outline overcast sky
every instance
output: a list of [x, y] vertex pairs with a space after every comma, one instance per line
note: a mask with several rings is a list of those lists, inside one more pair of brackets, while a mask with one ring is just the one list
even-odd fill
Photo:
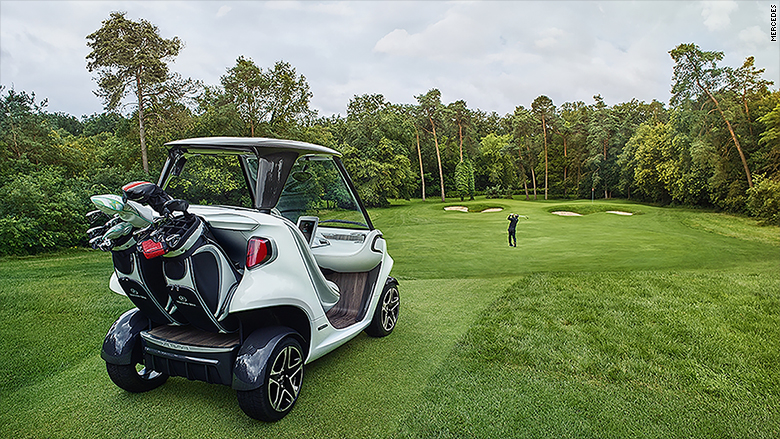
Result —
[[593, 103], [593, 95], [601, 94], [608, 106], [632, 100], [669, 102], [673, 63], [668, 52], [681, 43], [695, 43], [703, 50], [725, 52], [723, 64], [738, 68], [747, 56], [755, 56], [757, 67], [766, 69], [764, 78], [780, 84], [780, 43], [770, 39], [770, 7], [779, 1], [687, 1], [508, 1], [488, 2], [402, 1], [293, 2], [127, 1], [4, 1], [0, 1], [0, 85], [35, 94], [37, 99], [48, 99], [48, 111], [82, 116], [104, 111], [102, 103], [93, 93], [97, 86], [86, 67], [86, 36], [98, 29], [112, 11], [125, 11], [130, 20], [146, 19], [158, 27], [162, 38], [179, 37], [186, 45], [170, 68], [180, 74], [215, 86], [240, 55], [250, 58], [261, 68], [270, 68], [278, 60], [288, 61], [307, 79], [313, 94], [311, 105], [320, 115], [345, 114], [348, 102], [355, 95], [380, 93], [393, 103], [414, 103], [416, 96], [438, 87], [446, 104], [463, 98], [470, 108], [507, 114], [520, 104], [527, 108], [538, 95], [547, 95], [558, 105], [571, 100]]

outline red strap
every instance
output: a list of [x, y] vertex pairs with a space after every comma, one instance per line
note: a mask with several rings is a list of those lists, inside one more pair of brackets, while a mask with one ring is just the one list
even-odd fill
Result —
[[167, 250], [164, 245], [160, 242], [156, 242], [150, 239], [146, 240], [141, 243], [142, 251], [146, 259], [151, 259], [166, 254]]

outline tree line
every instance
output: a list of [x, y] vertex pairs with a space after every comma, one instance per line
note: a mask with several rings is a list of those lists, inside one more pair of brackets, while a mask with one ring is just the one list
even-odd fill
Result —
[[414, 97], [414, 103], [392, 103], [380, 94], [355, 95], [348, 103], [345, 115], [321, 116], [310, 108], [311, 91], [305, 77], [284, 60], [265, 68], [241, 55], [214, 86], [177, 74], [167, 67], [184, 46], [177, 37], [165, 39], [151, 22], [128, 20], [124, 13], [114, 12], [88, 39], [87, 69], [96, 75], [96, 96], [104, 102], [105, 112], [81, 117], [46, 111], [47, 100], [38, 100], [34, 93], [0, 87], [0, 251], [0, 255], [33, 253], [84, 244], [85, 212], [89, 210], [89, 195], [115, 192], [127, 181], [153, 178], [164, 162], [166, 141], [203, 136], [256, 136], [285, 138], [321, 144], [339, 151], [366, 205], [384, 207], [394, 198], [427, 198], [519, 197], [523, 199], [576, 198], [623, 198], [646, 202], [706, 207], [753, 216], [766, 223], [780, 225], [780, 95], [749, 56], [740, 67], [722, 66], [723, 52], [701, 50], [696, 44], [681, 44], [669, 52], [674, 62], [671, 103], [632, 101], [609, 105], [597, 94], [590, 103], [576, 101], [557, 104], [543, 95], [505, 115], [469, 107], [463, 99], [444, 104], [436, 87]]

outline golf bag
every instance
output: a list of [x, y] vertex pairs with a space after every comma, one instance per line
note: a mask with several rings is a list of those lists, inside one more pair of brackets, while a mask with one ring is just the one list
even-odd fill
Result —
[[129, 241], [125, 244], [117, 245], [111, 252], [116, 274], [120, 285], [127, 296], [139, 310], [155, 323], [181, 325], [186, 323], [186, 319], [179, 311], [170, 296], [163, 273], [163, 261], [159, 258], [147, 259], [137, 251], [134, 238], [129, 235]]
[[199, 217], [185, 212], [183, 215], [173, 217], [154, 233], [152, 238], [140, 243], [141, 252], [148, 258], [162, 260], [162, 272], [167, 292], [179, 313], [193, 326], [206, 331], [222, 333], [232, 332], [237, 329], [237, 323], [229, 317], [227, 307], [230, 296], [237, 286], [241, 276], [233, 266], [226, 254], [211, 236], [206, 222]]

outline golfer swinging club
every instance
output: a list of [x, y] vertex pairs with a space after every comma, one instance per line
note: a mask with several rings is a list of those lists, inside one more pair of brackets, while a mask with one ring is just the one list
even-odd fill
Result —
[[516, 227], [519, 217], [517, 214], [511, 213], [508, 217], [509, 222], [508, 232], [509, 246], [516, 247]]
[[529, 218], [524, 215], [519, 215], [512, 212], [507, 218], [510, 222], [508, 229], [509, 241], [509, 246], [516, 247], [516, 226], [518, 222], [520, 217], [521, 217], [527, 220]]

